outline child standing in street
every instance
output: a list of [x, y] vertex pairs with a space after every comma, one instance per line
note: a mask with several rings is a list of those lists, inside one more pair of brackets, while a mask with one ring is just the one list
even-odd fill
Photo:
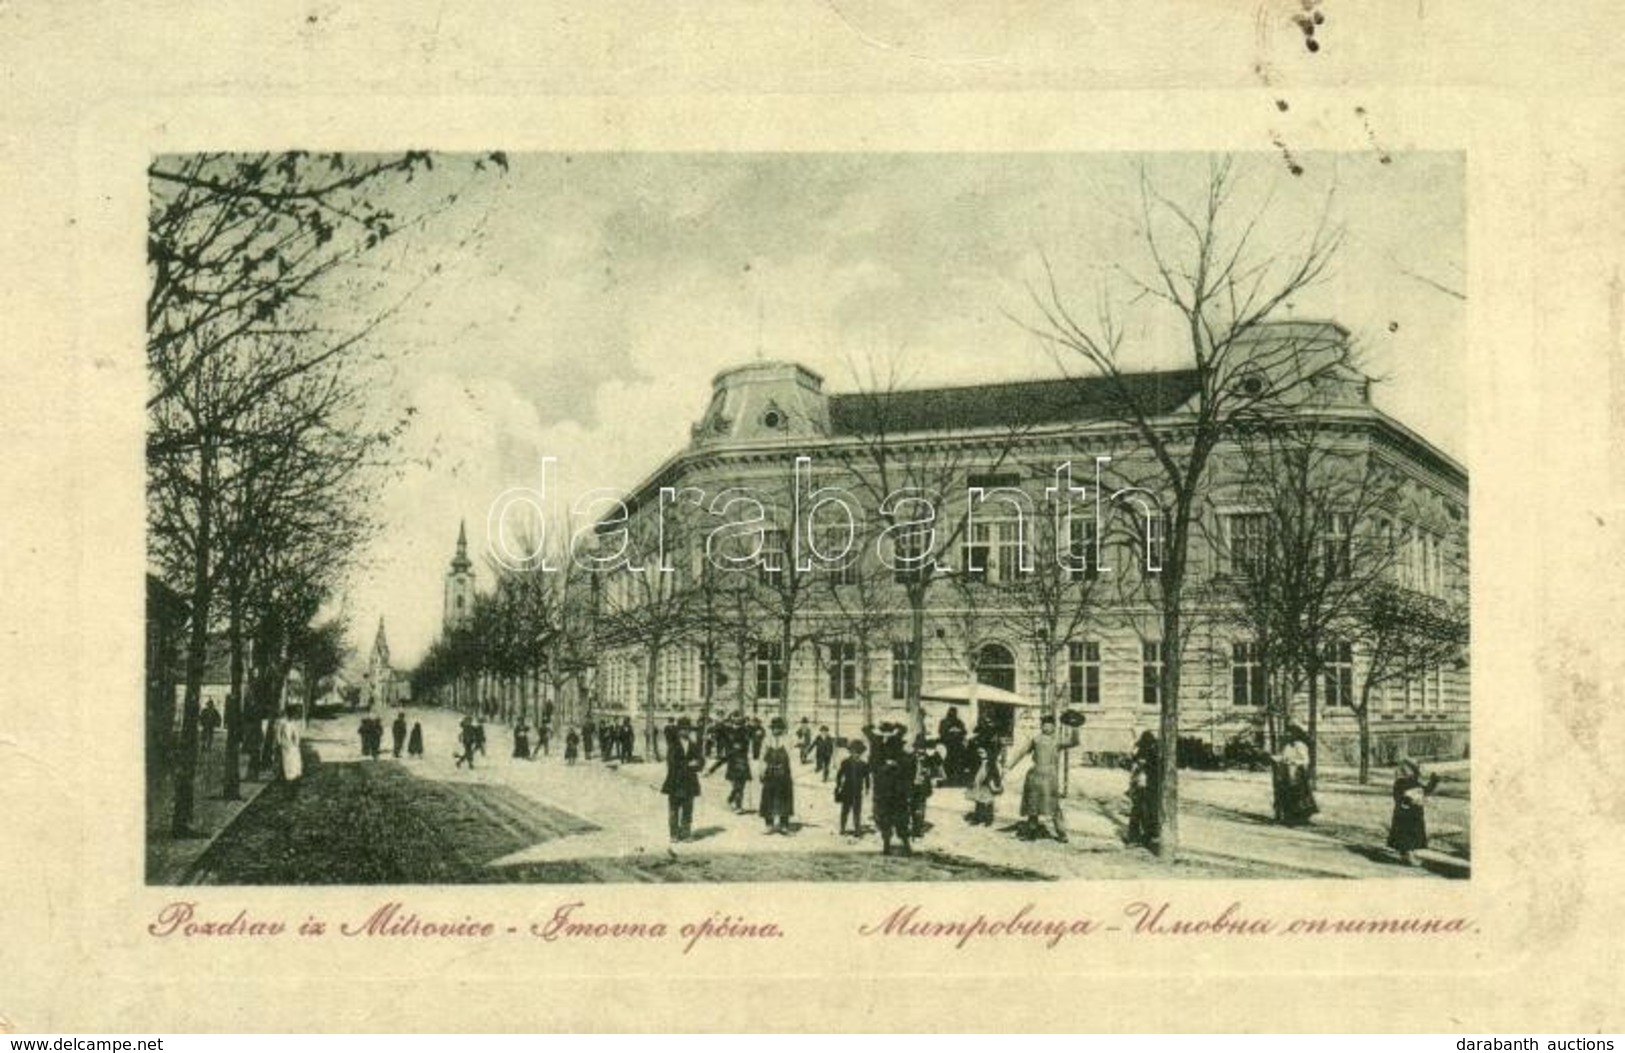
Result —
[[864, 797], [868, 791], [870, 780], [869, 768], [863, 757], [866, 747], [862, 740], [854, 740], [848, 743], [848, 755], [838, 767], [834, 792], [834, 800], [841, 805], [839, 833], [845, 835], [850, 817], [852, 837], [862, 836], [862, 809]]

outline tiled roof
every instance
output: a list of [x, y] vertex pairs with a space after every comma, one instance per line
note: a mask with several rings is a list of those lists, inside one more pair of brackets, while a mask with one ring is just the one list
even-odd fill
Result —
[[[1006, 427], [1023, 427], [1120, 419], [1117, 387], [1105, 377], [1041, 380], [929, 389], [902, 389], [890, 392], [833, 394], [829, 399], [830, 428], [833, 435], [899, 434]], [[1132, 401], [1151, 416], [1169, 413], [1186, 403], [1198, 390], [1198, 374], [1195, 369], [1126, 375], [1121, 379]]]

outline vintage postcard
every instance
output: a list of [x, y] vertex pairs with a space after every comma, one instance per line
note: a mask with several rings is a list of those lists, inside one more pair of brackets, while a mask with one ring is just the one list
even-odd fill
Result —
[[[82, 70], [29, 104], [17, 132], [53, 160], [7, 179], [48, 199], [19, 317], [38, 350], [12, 364], [5, 427], [19, 454], [17, 522], [46, 539], [8, 547], [11, 698], [0, 743], [8, 822], [0, 1012], [15, 1030], [1618, 1030], [1606, 945], [1620, 918], [1606, 875], [1619, 858], [1617, 582], [1621, 159], [1603, 100], [1559, 109], [1519, 88], [1449, 87], [1414, 70], [1441, 13], [1400, 4], [1360, 13], [1305, 3], [1189, 6], [1215, 47], [1176, 72], [1115, 12], [705, 8], [667, 16], [519, 15], [583, 80], [519, 65], [496, 20], [391, 14], [399, 50], [366, 35], [357, 10], [293, 7], [175, 31], [200, 50], [174, 71]], [[42, 74], [108, 46], [105, 28], [18, 64]], [[227, 67], [251, 32], [300, 74]], [[1056, 57], [1069, 34], [1120, 61]], [[631, 43], [670, 20], [680, 41]]]

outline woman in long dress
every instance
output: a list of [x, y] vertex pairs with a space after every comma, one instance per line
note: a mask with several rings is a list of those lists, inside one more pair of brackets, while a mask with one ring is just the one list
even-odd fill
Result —
[[1404, 760], [1398, 765], [1392, 791], [1394, 803], [1387, 845], [1409, 866], [1419, 865], [1414, 852], [1428, 846], [1425, 812], [1426, 798], [1436, 789], [1439, 779], [1436, 773], [1424, 784], [1419, 767], [1411, 760]]
[[974, 807], [966, 819], [972, 825], [993, 826], [997, 797], [1003, 789], [995, 753], [985, 744], [979, 744], [972, 751], [976, 765], [971, 785], [965, 794]]
[[1290, 826], [1306, 824], [1319, 809], [1308, 781], [1309, 752], [1307, 734], [1294, 726], [1288, 730], [1285, 745], [1275, 759], [1276, 816], [1278, 821]]
[[759, 813], [766, 823], [769, 833], [790, 834], [790, 819], [794, 813], [793, 779], [788, 743], [784, 736], [786, 728], [782, 718], [774, 717], [771, 723], [772, 734], [763, 753], [760, 804]]
[[1132, 755], [1129, 794], [1131, 804], [1129, 822], [1125, 835], [1126, 843], [1154, 847], [1160, 836], [1160, 824], [1157, 810], [1160, 793], [1160, 752], [1155, 734], [1148, 730], [1140, 735]]
[[284, 782], [295, 785], [302, 776], [301, 736], [297, 723], [291, 720], [284, 714], [278, 718], [275, 735], [281, 776]]

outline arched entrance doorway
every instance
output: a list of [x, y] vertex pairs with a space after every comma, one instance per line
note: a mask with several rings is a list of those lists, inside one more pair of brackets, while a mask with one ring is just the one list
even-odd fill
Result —
[[[978, 683], [1012, 692], [1016, 690], [1016, 673], [1015, 658], [1010, 648], [995, 642], [983, 644], [976, 655], [976, 679]], [[1013, 738], [1015, 722], [1015, 707], [1007, 704], [978, 701], [977, 723], [985, 719], [991, 722], [1002, 739], [1008, 741]]]

